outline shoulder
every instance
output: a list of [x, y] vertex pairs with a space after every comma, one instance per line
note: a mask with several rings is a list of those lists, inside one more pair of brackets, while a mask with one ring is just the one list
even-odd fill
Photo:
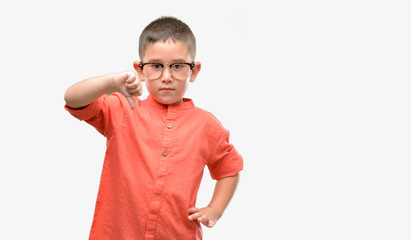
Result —
[[215, 115], [208, 111], [198, 107], [195, 107], [194, 110], [196, 115], [199, 117], [203, 118], [208, 121], [216, 123], [220, 123], [220, 122]]
[[194, 113], [193, 115], [195, 116], [193, 120], [203, 124], [204, 125], [206, 125], [208, 129], [214, 129], [220, 132], [220, 131], [225, 130], [222, 124], [218, 118], [212, 113], [208, 111], [198, 107], [195, 107], [194, 109]]

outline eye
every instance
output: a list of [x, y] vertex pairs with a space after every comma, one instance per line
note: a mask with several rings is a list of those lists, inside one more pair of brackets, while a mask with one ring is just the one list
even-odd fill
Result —
[[158, 63], [152, 63], [151, 65], [150, 63], [150, 68], [154, 69], [155, 70], [159, 70], [163, 68], [163, 65]]
[[185, 65], [184, 64], [176, 63], [177, 64], [173, 64], [172, 67], [177, 70], [182, 69], [183, 69]]

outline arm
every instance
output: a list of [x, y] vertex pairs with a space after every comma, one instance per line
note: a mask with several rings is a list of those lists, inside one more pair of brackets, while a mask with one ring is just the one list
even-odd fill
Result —
[[220, 219], [223, 213], [231, 199], [234, 194], [237, 185], [239, 180], [239, 174], [236, 174], [235, 176], [224, 178], [217, 181], [212, 199], [207, 207], [199, 209], [193, 207], [188, 210], [189, 214], [189, 220], [196, 220], [200, 222], [204, 225], [208, 227], [214, 226], [216, 222]]
[[135, 107], [134, 99], [130, 96], [140, 96], [142, 91], [141, 82], [136, 78], [136, 74], [132, 71], [126, 71], [126, 72], [115, 74], [110, 74], [98, 77], [87, 79], [77, 83], [69, 87], [66, 92], [64, 97], [67, 105], [73, 108], [80, 108], [88, 105], [94, 101], [99, 97], [107, 93], [116, 91], [122, 93], [126, 97], [129, 102], [132, 109]]

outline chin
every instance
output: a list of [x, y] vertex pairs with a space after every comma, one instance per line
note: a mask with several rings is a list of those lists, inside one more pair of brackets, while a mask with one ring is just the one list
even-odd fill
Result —
[[181, 102], [182, 100], [182, 98], [161, 98], [155, 97], [154, 99], [158, 102], [165, 105], [170, 105]]

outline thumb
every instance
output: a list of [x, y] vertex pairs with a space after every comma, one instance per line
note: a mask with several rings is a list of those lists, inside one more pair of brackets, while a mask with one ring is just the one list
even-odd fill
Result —
[[129, 103], [131, 109], [132, 111], [135, 107], [135, 102], [133, 97], [131, 96], [126, 96], [126, 98]]
[[131, 72], [125, 72], [125, 73], [127, 77], [126, 81], [123, 83], [120, 89], [120, 91], [126, 98], [130, 106], [130, 107], [132, 111], [135, 107], [135, 102], [129, 91], [129, 90], [126, 86], [127, 83], [131, 83], [135, 81], [136, 77], [134, 72], [130, 71]]
[[130, 106], [130, 107], [132, 111], [135, 107], [135, 101], [134, 99], [128, 91], [126, 87], [124, 85], [122, 89], [120, 89], [120, 93], [125, 96]]

